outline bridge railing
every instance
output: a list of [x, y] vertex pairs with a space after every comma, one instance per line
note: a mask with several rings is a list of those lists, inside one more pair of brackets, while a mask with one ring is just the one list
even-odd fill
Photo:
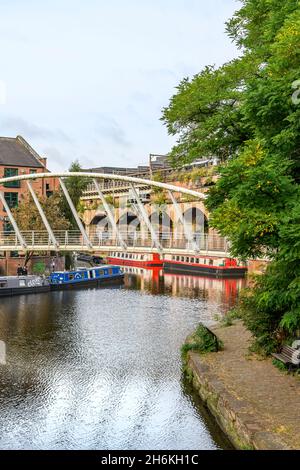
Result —
[[[166, 250], [171, 249], [200, 251], [219, 252], [227, 253], [228, 249], [227, 241], [223, 238], [215, 235], [210, 235], [202, 233], [194, 233], [192, 237], [189, 241], [181, 234], [157, 231], [156, 236], [161, 247]], [[108, 247], [121, 247], [123, 241], [128, 248], [154, 248], [155, 246], [150, 233], [146, 231], [137, 231], [120, 230], [118, 236], [115, 232], [100, 231], [96, 231], [89, 233], [89, 239], [94, 250]], [[54, 231], [53, 233], [60, 251], [66, 250], [77, 249], [85, 250], [89, 248], [80, 231]], [[57, 248], [54, 244], [47, 231], [33, 231], [21, 231], [22, 238], [28, 249], [40, 251], [43, 250], [54, 250]], [[15, 232], [0, 232], [0, 251], [8, 249], [18, 249], [22, 246]]]
[[[123, 189], [127, 189], [128, 191], [131, 187], [129, 183], [125, 181], [106, 180], [102, 180], [100, 183], [100, 189], [105, 192], [106, 191], [118, 192], [118, 190]], [[90, 195], [98, 195], [97, 189], [94, 183], [92, 182], [87, 185], [87, 186], [82, 195], [84, 197], [86, 197]], [[145, 182], [144, 186], [142, 183], [141, 183], [136, 186], [140, 187], [147, 186]], [[144, 176], [141, 177], [145, 177], [145, 174]], [[150, 177], [150, 175], [147, 176]]]
[[[38, 247], [43, 246], [53, 248], [53, 242], [50, 237], [47, 231], [34, 231], [21, 231], [22, 237], [27, 246], [33, 247], [36, 246]], [[53, 231], [54, 235], [57, 242], [60, 247], [72, 245], [77, 246], [84, 246], [84, 241], [80, 231]], [[16, 232], [0, 232], [0, 247], [4, 247], [19, 246], [20, 244]]]

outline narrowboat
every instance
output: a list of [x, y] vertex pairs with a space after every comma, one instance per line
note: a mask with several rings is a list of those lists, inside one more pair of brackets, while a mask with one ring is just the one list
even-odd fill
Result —
[[174, 273], [207, 275], [222, 278], [234, 277], [233, 278], [245, 277], [247, 271], [247, 267], [235, 259], [229, 258], [223, 258], [210, 256], [190, 255], [189, 256], [183, 255], [166, 255], [164, 259], [164, 270], [168, 273]]
[[26, 294], [33, 294], [46, 292], [50, 292], [50, 285], [48, 279], [39, 276], [33, 275], [19, 276], [4, 276], [0, 277], [0, 297], [9, 296], [21, 295]]
[[156, 253], [139, 253], [117, 252], [111, 252], [107, 258], [107, 264], [114, 264], [121, 265], [138, 267], [147, 268], [162, 267], [164, 262], [160, 259], [160, 255]]
[[70, 271], [52, 272], [49, 279], [51, 290], [60, 290], [69, 288], [71, 289], [85, 287], [97, 287], [101, 285], [108, 284], [119, 283], [123, 281], [124, 275], [119, 266], [109, 266], [105, 265], [91, 268], [77, 268], [76, 270]]

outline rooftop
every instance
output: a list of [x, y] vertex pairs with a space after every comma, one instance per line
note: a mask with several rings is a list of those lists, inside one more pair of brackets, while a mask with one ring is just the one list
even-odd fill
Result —
[[11, 166], [23, 167], [38, 168], [44, 168], [44, 165], [40, 157], [31, 147], [22, 136], [17, 136], [16, 138], [6, 137], [0, 137], [0, 165]]

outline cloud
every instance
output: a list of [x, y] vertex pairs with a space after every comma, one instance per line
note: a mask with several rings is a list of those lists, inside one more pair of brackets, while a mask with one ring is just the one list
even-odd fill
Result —
[[1, 10], [0, 44], [1, 52], [1, 80], [7, 84], [7, 100], [0, 108], [0, 122], [1, 134], [13, 137], [20, 133], [40, 154], [45, 150], [49, 155], [49, 169], [67, 169], [73, 160], [79, 159], [84, 167], [112, 165], [135, 166], [146, 160], [148, 153], [167, 153], [175, 142], [161, 121], [161, 109], [168, 104], [176, 86], [183, 77], [197, 73], [208, 63], [220, 64], [235, 57], [239, 53], [224, 32], [224, 21], [238, 8], [235, 0], [212, 0], [142, 0], [113, 0], [109, 2], [102, 0], [55, 0], [43, 2], [36, 0], [0, 0]]
[[51, 163], [58, 166], [58, 167], [62, 167], [62, 164], [66, 162], [63, 161], [65, 160], [63, 155], [57, 148], [53, 147], [44, 147], [42, 153], [43, 151], [43, 156], [47, 157], [48, 160], [52, 162]]
[[70, 166], [73, 161], [78, 160], [84, 170], [85, 169], [101, 166], [103, 164], [97, 156], [104, 152], [99, 152], [99, 149], [91, 147], [90, 154], [94, 156], [94, 159], [90, 158], [87, 154], [76, 149], [71, 157], [68, 151], [64, 152], [64, 151], [60, 149], [64, 147], [63, 146], [59, 149], [54, 146], [44, 146], [42, 150], [41, 154], [46, 157], [48, 161], [47, 163], [48, 167], [52, 172], [59, 171], [68, 171]]
[[150, 93], [146, 93], [138, 91], [136, 91], [131, 94], [131, 100], [142, 104], [150, 103], [153, 101], [153, 97]]
[[1, 28], [0, 35], [0, 40], [4, 41], [8, 41], [10, 42], [12, 41], [24, 44], [24, 43], [28, 43], [32, 42], [28, 35], [20, 33], [20, 32], [13, 28], [9, 29], [5, 28]]
[[131, 142], [126, 138], [126, 134], [122, 128], [115, 119], [107, 115], [100, 115], [98, 114], [96, 118], [96, 123], [95, 128], [97, 135], [110, 141], [118, 145], [127, 147], [131, 147]]
[[51, 129], [44, 127], [36, 125], [27, 121], [20, 117], [6, 117], [1, 120], [1, 126], [3, 130], [11, 133], [24, 135], [24, 137], [35, 139], [46, 139], [49, 141], [56, 141], [60, 142], [71, 143], [72, 141], [62, 130], [58, 129]]

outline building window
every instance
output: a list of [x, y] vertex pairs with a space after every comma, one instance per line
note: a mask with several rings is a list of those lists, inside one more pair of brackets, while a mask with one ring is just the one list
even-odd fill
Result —
[[29, 172], [29, 174], [36, 174], [37, 172], [38, 171], [34, 169], [30, 169]]
[[53, 192], [50, 188], [50, 184], [48, 183], [46, 183], [46, 196], [49, 197], [53, 195]]
[[14, 192], [5, 192], [4, 195], [6, 201], [9, 207], [10, 208], [14, 208], [18, 207], [18, 193]]
[[6, 232], [12, 232], [13, 230], [13, 228], [9, 220], [7, 218], [4, 220], [3, 227], [3, 231]]
[[[4, 168], [4, 178], [12, 177], [14, 176], [18, 176], [18, 169], [16, 168]], [[10, 182], [4, 183], [4, 187], [11, 188], [19, 188], [20, 186], [20, 181], [12, 181], [14, 182]]]

